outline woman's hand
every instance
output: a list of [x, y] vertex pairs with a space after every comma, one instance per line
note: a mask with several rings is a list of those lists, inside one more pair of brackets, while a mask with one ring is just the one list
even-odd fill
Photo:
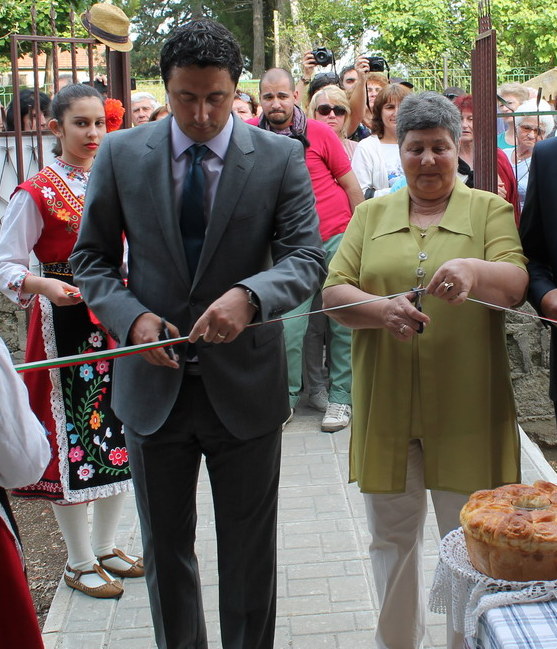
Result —
[[82, 298], [78, 287], [54, 278], [46, 278], [28, 274], [24, 281], [22, 289], [25, 293], [34, 294], [41, 294], [48, 298], [51, 302], [57, 306], [72, 306], [81, 302]]
[[426, 293], [454, 304], [460, 304], [464, 302], [468, 296], [474, 285], [475, 279], [473, 260], [469, 259], [459, 259], [457, 258], [444, 263], [436, 272], [426, 288]]
[[382, 305], [383, 328], [387, 329], [397, 340], [404, 341], [410, 340], [418, 331], [421, 325], [426, 325], [431, 321], [429, 317], [415, 307], [412, 302], [417, 296], [413, 291], [405, 295], [380, 302]]
[[367, 74], [370, 70], [368, 57], [364, 55], [360, 55], [356, 60], [354, 66], [360, 80], [365, 80]]

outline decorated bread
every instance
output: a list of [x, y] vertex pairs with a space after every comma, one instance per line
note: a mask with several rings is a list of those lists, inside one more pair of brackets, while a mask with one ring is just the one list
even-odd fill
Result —
[[470, 561], [477, 570], [493, 578], [511, 581], [557, 580], [557, 485], [539, 480], [534, 485], [513, 484], [500, 487], [493, 490], [484, 490], [473, 493], [461, 511], [460, 520], [464, 533]]

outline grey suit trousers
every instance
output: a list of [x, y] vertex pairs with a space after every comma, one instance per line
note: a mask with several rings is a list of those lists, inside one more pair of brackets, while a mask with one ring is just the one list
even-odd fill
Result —
[[273, 649], [276, 606], [276, 527], [281, 438], [281, 430], [245, 441], [236, 439], [221, 424], [209, 402], [201, 377], [185, 375], [176, 404], [164, 425], [152, 435], [140, 435], [127, 427], [125, 431], [141, 525], [144, 546], [146, 575], [158, 649], [207, 649], [207, 641], [197, 559], [194, 548], [196, 520], [196, 489], [201, 456], [205, 456], [211, 483], [215, 513], [218, 552], [220, 620], [223, 649]]

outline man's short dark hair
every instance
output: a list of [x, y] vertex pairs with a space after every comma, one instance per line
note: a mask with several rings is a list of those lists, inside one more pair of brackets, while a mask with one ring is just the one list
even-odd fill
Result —
[[259, 90], [261, 93], [261, 88], [263, 83], [269, 79], [272, 79], [271, 83], [277, 82], [277, 79], [285, 78], [288, 80], [289, 86], [291, 91], [295, 91], [295, 82], [293, 77], [290, 71], [284, 68], [275, 67], [267, 70], [262, 74], [259, 83]]
[[161, 51], [160, 63], [161, 75], [166, 88], [173, 68], [194, 65], [202, 68], [212, 66], [228, 71], [233, 82], [237, 84], [243, 68], [243, 61], [239, 45], [230, 31], [218, 22], [206, 18], [191, 21], [176, 31], [165, 43]]
[[343, 67], [339, 75], [341, 85], [344, 81], [344, 76], [349, 72], [356, 69], [354, 64], [353, 64]]

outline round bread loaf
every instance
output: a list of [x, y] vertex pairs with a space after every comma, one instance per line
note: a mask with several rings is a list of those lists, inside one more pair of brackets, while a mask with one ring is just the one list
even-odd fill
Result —
[[510, 581], [557, 580], [557, 485], [548, 482], [538, 481], [532, 486], [520, 484], [507, 485], [491, 490], [484, 490], [473, 493], [461, 511], [460, 520], [464, 533], [470, 561], [477, 570], [493, 578]]

